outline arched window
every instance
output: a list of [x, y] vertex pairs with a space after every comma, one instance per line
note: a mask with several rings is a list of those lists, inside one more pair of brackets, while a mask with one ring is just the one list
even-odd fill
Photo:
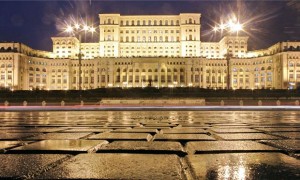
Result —
[[30, 66], [29, 71], [34, 71], [33, 67], [31, 67]]
[[[184, 72], [184, 69], [182, 68], [180, 68], [180, 72]], [[199, 69], [197, 68], [195, 69], [199, 71]]]
[[154, 25], [156, 26], [157, 25], [157, 21], [155, 19], [154, 21]]
[[118, 68], [116, 72], [120, 72], [120, 68]]
[[172, 19], [171, 21], [171, 25], [173, 26], [174, 25], [174, 21]]
[[149, 68], [148, 72], [152, 72], [151, 68], [150, 70]]
[[263, 68], [262, 66], [261, 70], [265, 70], [264, 66]]
[[121, 20], [120, 23], [121, 26], [123, 26], [123, 20]]
[[179, 20], [177, 20], [176, 23], [176, 25], [179, 25]]
[[161, 69], [161, 72], [165, 72], [165, 69]]
[[63, 72], [67, 72], [66, 68], [65, 70], [64, 68]]
[[239, 72], [243, 72], [243, 69], [240, 69]]
[[165, 25], [168, 25], [168, 20], [165, 20]]
[[131, 42], [134, 42], [134, 36], [131, 37]]
[[108, 19], [108, 24], [111, 24], [111, 19]]
[[145, 26], [146, 25], [146, 21], [144, 19], [143, 21], [143, 25]]
[[192, 20], [193, 19], [189, 18], [189, 24], [192, 24]]
[[146, 70], [144, 69], [142, 69], [142, 72], [146, 72]]
[[140, 20], [138, 20], [137, 23], [138, 27], [140, 24]]
[[159, 23], [159, 25], [162, 25], [162, 20], [160, 20]]
[[44, 68], [43, 67], [42, 72], [46, 72], [46, 69]]
[[177, 69], [174, 69], [173, 72], [177, 72]]
[[171, 68], [170, 70], [168, 67], [167, 72], [171, 72]]
[[267, 70], [271, 70], [272, 69], [270, 65], [269, 67], [268, 65]]
[[135, 72], [139, 72], [139, 69], [136, 69]]
[[128, 70], [125, 68], [124, 67], [123, 72], [126, 72]]
[[134, 20], [132, 20], [131, 24], [133, 27], [134, 23]]
[[151, 25], [151, 20], [148, 20], [148, 25]]

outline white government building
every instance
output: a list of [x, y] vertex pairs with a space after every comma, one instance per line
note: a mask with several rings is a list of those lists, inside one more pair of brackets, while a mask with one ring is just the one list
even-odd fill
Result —
[[[279, 42], [266, 49], [251, 51], [247, 50], [248, 37], [242, 36], [225, 36], [218, 42], [201, 42], [200, 37], [200, 14], [194, 13], [182, 13], [178, 15], [157, 15], [125, 16], [118, 14], [100, 14], [99, 37], [99, 43], [80, 43], [76, 37], [52, 37], [53, 45], [53, 52], [42, 51], [33, 49], [21, 43], [11, 42], [0, 42], [0, 88], [9, 88], [13, 90], [30, 90], [34, 89], [53, 90], [64, 90], [79, 89], [79, 76], [82, 78], [81, 89], [88, 89], [116, 87], [126, 88], [151, 86], [159, 88], [170, 87], [227, 88], [227, 62], [226, 57], [227, 51], [231, 56], [229, 61], [230, 77], [230, 89], [254, 89], [271, 88], [280, 89], [295, 88], [300, 85], [300, 42]], [[82, 55], [81, 72], [79, 75], [79, 63], [78, 56], [80, 46]]]

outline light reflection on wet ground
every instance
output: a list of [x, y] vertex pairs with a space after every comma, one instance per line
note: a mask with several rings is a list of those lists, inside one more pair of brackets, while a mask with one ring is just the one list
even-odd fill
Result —
[[1, 112], [0, 117], [0, 161], [4, 162], [0, 166], [0, 178], [15, 178], [19, 177], [43, 179], [67, 178], [126, 179], [300, 179], [300, 162], [299, 158], [300, 148], [300, 112], [294, 111], [258, 111], [254, 112], [248, 111], [198, 111], [96, 111], [62, 112]]

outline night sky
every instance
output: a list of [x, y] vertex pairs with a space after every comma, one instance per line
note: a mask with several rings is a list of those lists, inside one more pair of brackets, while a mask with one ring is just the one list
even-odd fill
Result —
[[[273, 0], [275, 1], [233, 0], [220, 1], [214, 0], [209, 1], [199, 0], [170, 0], [166, 1], [160, 0], [151, 1], [139, 0], [132, 1], [118, 0], [96, 0], [76, 1], [72, 0], [48, 1], [43, 0], [35, 1], [20, 0], [16, 1], [0, 1], [0, 41], [10, 41], [21, 42], [28, 45], [33, 48], [38, 49], [52, 51], [52, 47], [51, 36], [65, 36], [61, 32], [63, 25], [72, 17], [86, 19], [91, 22], [96, 26], [99, 24], [98, 13], [119, 13], [123, 15], [131, 15], [148, 14], [153, 15], [162, 14], [197, 13], [201, 13], [201, 41], [219, 41], [221, 35], [212, 32], [212, 28], [215, 24], [227, 19], [233, 13], [239, 18], [240, 22], [245, 24], [243, 34], [250, 36], [249, 45], [249, 50], [261, 48], [265, 48], [277, 42], [289, 40], [291, 41], [300, 40], [300, 1], [296, 0]], [[98, 34], [92, 37], [88, 37], [88, 41], [98, 42]]]

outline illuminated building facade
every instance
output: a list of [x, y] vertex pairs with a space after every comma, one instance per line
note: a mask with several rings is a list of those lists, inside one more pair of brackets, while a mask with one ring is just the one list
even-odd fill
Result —
[[164, 87], [190, 87], [213, 88], [227, 88], [227, 61], [225, 57], [227, 53], [231, 55], [229, 68], [230, 72], [230, 84], [232, 89], [254, 89], [271, 88], [280, 89], [295, 88], [300, 85], [300, 42], [280, 42], [266, 49], [253, 51], [247, 51], [248, 37], [242, 36], [225, 36], [218, 42], [200, 42], [200, 14], [188, 13], [183, 13], [178, 15], [144, 16], [123, 16], [119, 14], [100, 14], [99, 37], [99, 43], [80, 43], [76, 37], [52, 37], [53, 45], [53, 52], [35, 50], [21, 43], [0, 42], [0, 87], [21, 90], [39, 89], [50, 90], [58, 90], [79, 89], [79, 65], [78, 60], [79, 46], [83, 55], [81, 68], [82, 88], [89, 89], [115, 87], [121, 87], [125, 88], [150, 86], [159, 88]]

